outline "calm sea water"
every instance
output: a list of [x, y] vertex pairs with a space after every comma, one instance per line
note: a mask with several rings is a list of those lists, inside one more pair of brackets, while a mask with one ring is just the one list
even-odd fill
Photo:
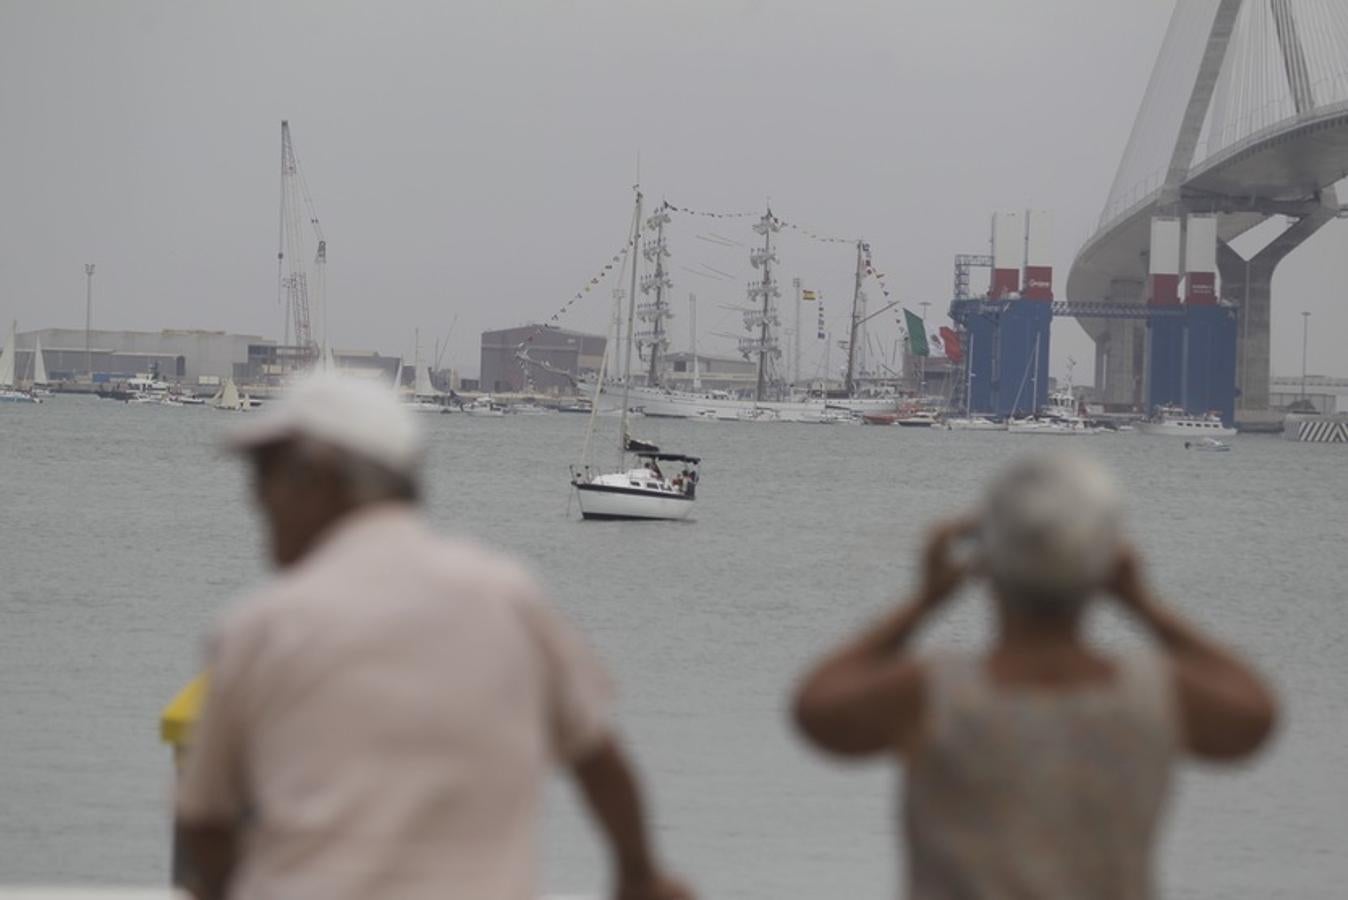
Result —
[[[1341, 829], [1348, 803], [1348, 618], [1344, 564], [1348, 538], [1348, 451], [1241, 436], [1230, 454], [1185, 453], [1179, 442], [1139, 435], [1062, 439], [896, 429], [639, 421], [639, 435], [707, 458], [696, 524], [580, 523], [565, 481], [586, 424], [580, 415], [488, 420], [446, 415], [424, 420], [430, 437], [429, 515], [442, 529], [469, 531], [524, 556], [551, 588], [556, 601], [596, 644], [621, 684], [621, 722], [648, 780], [660, 846], [712, 898], [890, 898], [898, 880], [894, 773], [885, 765], [837, 766], [814, 757], [792, 737], [783, 714], [789, 685], [809, 659], [906, 589], [923, 526], [970, 503], [988, 473], [1017, 452], [1072, 445], [1109, 461], [1127, 486], [1132, 528], [1166, 596], [1253, 656], [1277, 683], [1287, 707], [1284, 726], [1271, 750], [1247, 767], [1184, 769], [1164, 836], [1162, 877], [1167, 897], [1340, 898], [1348, 875]], [[58, 398], [39, 408], [0, 405], [0, 848], [0, 882], [159, 883], [167, 877], [170, 757], [157, 740], [158, 711], [196, 669], [200, 636], [229, 601], [266, 578], [261, 541], [239, 466], [218, 454], [218, 439], [236, 418], [209, 410], [131, 407], [87, 398]], [[550, 891], [588, 891], [603, 885], [606, 868], [596, 840], [563, 781], [549, 792], [543, 876]], [[971, 645], [987, 636], [986, 603], [972, 590], [926, 640]], [[1103, 641], [1125, 643], [1139, 639], [1124, 620], [1103, 609], [1092, 625]]]

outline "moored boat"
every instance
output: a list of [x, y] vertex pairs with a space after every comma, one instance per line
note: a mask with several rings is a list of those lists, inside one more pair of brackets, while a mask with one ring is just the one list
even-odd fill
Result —
[[39, 404], [42, 400], [30, 391], [19, 389], [16, 379], [17, 336], [17, 322], [12, 322], [7, 341], [0, 353], [0, 402]]
[[1007, 425], [984, 416], [973, 415], [971, 416], [948, 417], [941, 421], [947, 430], [982, 431], [1007, 431]]
[[480, 417], [504, 417], [506, 413], [504, 407], [494, 401], [490, 395], [485, 395], [474, 400], [463, 407], [463, 412], [469, 416]]
[[[571, 485], [576, 490], [582, 518], [589, 520], [684, 520], [691, 517], [694, 509], [700, 459], [686, 454], [661, 452], [654, 444], [633, 440], [628, 431], [631, 406], [633, 323], [636, 317], [637, 262], [635, 252], [624, 253], [624, 266], [631, 265], [626, 322], [625, 356], [619, 430], [619, 464], [616, 471], [600, 471], [589, 460], [598, 414], [599, 391], [597, 386], [580, 463], [571, 467]], [[643, 196], [637, 188], [629, 248], [638, 247], [641, 237]], [[596, 383], [601, 386], [617, 342], [607, 340]], [[646, 226], [657, 233], [663, 223], [660, 216], [653, 216]], [[661, 463], [679, 465], [678, 473], [668, 474], [662, 470]], [[613, 321], [618, 322], [621, 293], [615, 296]], [[629, 455], [636, 456], [636, 466], [627, 465]]]
[[929, 428], [937, 424], [937, 417], [932, 411], [923, 409], [900, 411], [894, 422], [897, 426], [912, 428]]
[[1200, 414], [1191, 414], [1176, 406], [1163, 406], [1158, 408], [1150, 418], [1137, 423], [1136, 428], [1143, 433], [1151, 435], [1198, 438], [1203, 437], [1221, 438], [1234, 436], [1238, 433], [1235, 428], [1227, 426], [1218, 414], [1211, 412]]

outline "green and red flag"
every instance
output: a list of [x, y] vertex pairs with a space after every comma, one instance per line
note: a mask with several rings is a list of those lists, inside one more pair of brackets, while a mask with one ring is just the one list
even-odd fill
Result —
[[920, 317], [908, 310], [904, 309], [905, 320], [908, 333], [910, 355], [924, 357], [930, 356], [930, 350], [926, 334], [925, 324]]

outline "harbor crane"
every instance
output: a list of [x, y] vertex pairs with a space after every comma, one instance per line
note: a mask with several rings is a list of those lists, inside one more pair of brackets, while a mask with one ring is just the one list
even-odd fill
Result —
[[[284, 345], [295, 347], [298, 366], [315, 361], [320, 356], [319, 344], [315, 338], [312, 310], [317, 310], [323, 343], [327, 342], [325, 289], [326, 242], [312, 197], [295, 154], [288, 121], [281, 121], [281, 177], [279, 234], [277, 258], [278, 268], [278, 303], [284, 307]], [[307, 251], [306, 236], [310, 231], [316, 243], [312, 276], [312, 306], [309, 274], [306, 268]]]

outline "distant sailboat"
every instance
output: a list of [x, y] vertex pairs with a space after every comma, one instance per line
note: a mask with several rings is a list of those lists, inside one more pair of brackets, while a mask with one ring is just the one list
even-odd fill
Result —
[[0, 402], [33, 403], [41, 403], [40, 399], [32, 393], [18, 388], [16, 374], [17, 340], [17, 322], [12, 322], [8, 337], [0, 357]]
[[228, 378], [225, 382], [220, 391], [212, 400], [210, 404], [213, 408], [228, 411], [247, 411], [250, 407], [250, 402], [248, 398], [240, 394], [235, 383], [232, 378]]
[[[408, 410], [415, 412], [438, 413], [451, 411], [451, 407], [443, 403], [443, 397], [433, 386], [430, 377], [429, 367], [422, 364], [418, 330], [414, 343], [414, 380], [411, 397], [404, 400]], [[401, 367], [397, 384], [401, 387]]]
[[45, 363], [40, 337], [35, 339], [35, 347], [33, 355], [33, 384], [44, 386], [48, 384], [48, 375]]

